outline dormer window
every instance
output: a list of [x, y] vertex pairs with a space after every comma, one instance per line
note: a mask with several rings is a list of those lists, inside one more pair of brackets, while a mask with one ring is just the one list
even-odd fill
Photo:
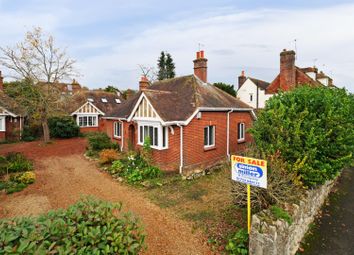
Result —
[[106, 98], [101, 98], [101, 100], [103, 103], [107, 103], [108, 102]]
[[118, 104], [122, 103], [121, 102], [121, 100], [117, 98], [116, 97], [115, 102]]
[[95, 101], [91, 98], [86, 99], [90, 102], [94, 102]]

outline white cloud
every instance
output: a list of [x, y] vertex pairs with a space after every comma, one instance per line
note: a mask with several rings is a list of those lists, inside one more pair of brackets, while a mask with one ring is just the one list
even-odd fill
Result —
[[84, 75], [83, 81], [91, 86], [96, 86], [111, 83], [123, 87], [137, 86], [140, 73], [137, 64], [155, 65], [160, 50], [168, 50], [172, 55], [176, 63], [178, 75], [193, 73], [192, 61], [199, 42], [205, 45], [206, 54], [209, 60], [209, 78], [211, 82], [221, 81], [235, 83], [236, 77], [242, 69], [246, 69], [248, 75], [271, 81], [279, 70], [279, 53], [284, 48], [294, 48], [294, 39], [297, 39], [298, 58], [297, 65], [305, 67], [313, 64], [313, 59], [318, 59], [316, 64], [327, 73], [333, 76], [334, 82], [340, 86], [346, 85], [349, 90], [354, 91], [354, 75], [352, 71], [354, 66], [353, 60], [347, 57], [354, 55], [354, 33], [350, 33], [352, 24], [354, 24], [354, 5], [340, 5], [340, 6], [303, 10], [284, 10], [268, 9], [252, 11], [237, 11], [225, 13], [214, 13], [208, 17], [204, 14], [202, 18], [192, 14], [192, 18], [157, 25], [149, 28], [127, 41], [121, 41], [115, 45], [112, 51], [93, 57], [88, 56], [81, 65]]
[[[313, 59], [318, 59], [316, 65], [332, 76], [336, 84], [354, 91], [354, 75], [353, 71], [354, 61], [348, 56], [354, 56], [354, 34], [351, 27], [354, 22], [354, 3], [336, 6], [289, 10], [281, 9], [258, 9], [250, 11], [227, 8], [215, 9], [208, 12], [189, 12], [187, 16], [183, 14], [175, 14], [167, 21], [154, 22], [151, 26], [146, 28], [146, 24], [129, 29], [128, 34], [122, 34], [113, 30], [104, 35], [87, 35], [83, 38], [78, 37], [72, 38], [65, 33], [66, 29], [91, 24], [105, 18], [109, 11], [110, 15], [114, 10], [109, 10], [105, 13], [97, 12], [97, 17], [87, 18], [95, 9], [87, 9], [77, 18], [73, 16], [75, 11], [63, 8], [59, 15], [41, 13], [29, 15], [21, 14], [16, 22], [7, 14], [0, 11], [1, 20], [0, 24], [0, 40], [4, 42], [3, 38], [8, 37], [5, 41], [9, 41], [13, 37], [23, 33], [23, 24], [34, 24], [43, 26], [55, 34], [59, 33], [61, 38], [71, 42], [75, 41], [73, 45], [68, 45], [70, 51], [78, 61], [78, 66], [83, 76], [80, 81], [91, 88], [111, 84], [117, 85], [122, 88], [133, 87], [137, 88], [140, 74], [138, 64], [155, 65], [160, 51], [167, 50], [172, 54], [176, 64], [177, 75], [189, 74], [193, 72], [193, 60], [199, 43], [204, 44], [209, 67], [208, 73], [209, 81], [214, 82], [220, 81], [234, 83], [241, 70], [245, 69], [247, 75], [270, 81], [274, 78], [279, 70], [279, 53], [284, 48], [294, 48], [294, 39], [297, 39], [298, 58], [297, 65], [305, 67], [313, 64]], [[7, 15], [5, 23], [1, 21]]]

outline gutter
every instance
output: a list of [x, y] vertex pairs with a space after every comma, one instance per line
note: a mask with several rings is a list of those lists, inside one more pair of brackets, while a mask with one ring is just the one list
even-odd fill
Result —
[[227, 112], [227, 156], [229, 160], [230, 158], [230, 133], [229, 135], [230, 131], [230, 122], [229, 117], [230, 119], [230, 113], [234, 111], [232, 110], [231, 110]]
[[121, 146], [121, 151], [123, 151], [124, 143], [124, 122], [123, 121], [119, 121], [122, 123], [121, 138], [122, 145]]
[[183, 126], [178, 124], [176, 125], [180, 127], [180, 161], [179, 174], [182, 175], [183, 173]]

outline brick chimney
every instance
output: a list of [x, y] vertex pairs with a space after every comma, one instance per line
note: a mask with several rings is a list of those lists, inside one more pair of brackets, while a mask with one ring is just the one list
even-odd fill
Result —
[[296, 78], [295, 57], [295, 51], [291, 50], [288, 50], [284, 49], [280, 54], [280, 87], [283, 91], [287, 91], [290, 89], [294, 88], [296, 84]]
[[0, 70], [0, 91], [3, 91], [4, 90], [3, 81], [2, 73]]
[[144, 74], [141, 78], [141, 80], [139, 82], [139, 89], [140, 91], [148, 88], [149, 84], [149, 81], [145, 75]]
[[197, 59], [193, 60], [194, 64], [194, 74], [205, 83], [207, 82], [207, 61], [208, 61], [204, 56], [204, 52], [203, 50], [196, 52], [196, 58]]
[[243, 85], [247, 78], [245, 75], [245, 71], [243, 69], [241, 73], [241, 74], [238, 78], [238, 88], [239, 88]]

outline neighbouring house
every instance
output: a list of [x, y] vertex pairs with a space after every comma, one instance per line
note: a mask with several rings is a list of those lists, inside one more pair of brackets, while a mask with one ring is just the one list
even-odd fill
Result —
[[272, 95], [273, 94], [268, 94], [267, 95], [266, 90], [270, 84], [270, 83], [266, 82], [262, 80], [250, 77], [246, 77], [244, 72], [243, 70], [241, 74], [238, 78], [238, 84], [237, 97], [242, 101], [246, 103], [256, 109], [263, 108], [265, 107], [265, 103]]
[[17, 140], [21, 139], [22, 135], [24, 120], [26, 113], [25, 109], [16, 103], [17, 102], [5, 94], [3, 84], [3, 78], [0, 70], [0, 141], [9, 140]]
[[110, 113], [103, 116], [104, 123], [100, 130], [105, 132], [120, 145], [121, 150], [139, 150], [147, 137], [150, 137], [154, 163], [162, 169], [169, 171], [178, 171], [182, 174], [196, 168], [205, 169], [224, 159], [228, 158], [230, 154], [239, 153], [245, 149], [245, 145], [252, 140], [247, 130], [252, 124], [255, 117], [252, 107], [212, 85], [207, 82], [207, 60], [204, 56], [204, 51], [199, 51], [194, 61], [194, 74], [155, 82], [150, 85], [149, 81], [143, 76], [139, 83], [139, 92], [131, 98], [125, 101]]
[[319, 73], [317, 67], [312, 67], [300, 68], [295, 65], [295, 51], [284, 49], [280, 54], [280, 72], [273, 81], [269, 84], [266, 82], [249, 77], [245, 77], [243, 72], [239, 78], [239, 87], [237, 93], [237, 97], [255, 108], [264, 108], [266, 101], [272, 96], [280, 91], [288, 91], [305, 84], [312, 86], [323, 86], [334, 87], [332, 79], [321, 71]]
[[69, 106], [69, 110], [65, 110], [71, 113], [79, 127], [81, 132], [102, 131], [103, 122], [101, 117], [109, 115], [113, 112], [117, 111], [119, 106], [124, 100], [122, 97], [120, 92], [118, 93], [107, 92], [100, 90], [95, 91], [83, 91], [79, 92], [72, 97], [72, 99], [65, 103]]
[[65, 96], [69, 96], [74, 95], [82, 90], [82, 88], [80, 84], [74, 79], [73, 80], [71, 83], [62, 83], [60, 82], [55, 84], [60, 91], [61, 95]]

